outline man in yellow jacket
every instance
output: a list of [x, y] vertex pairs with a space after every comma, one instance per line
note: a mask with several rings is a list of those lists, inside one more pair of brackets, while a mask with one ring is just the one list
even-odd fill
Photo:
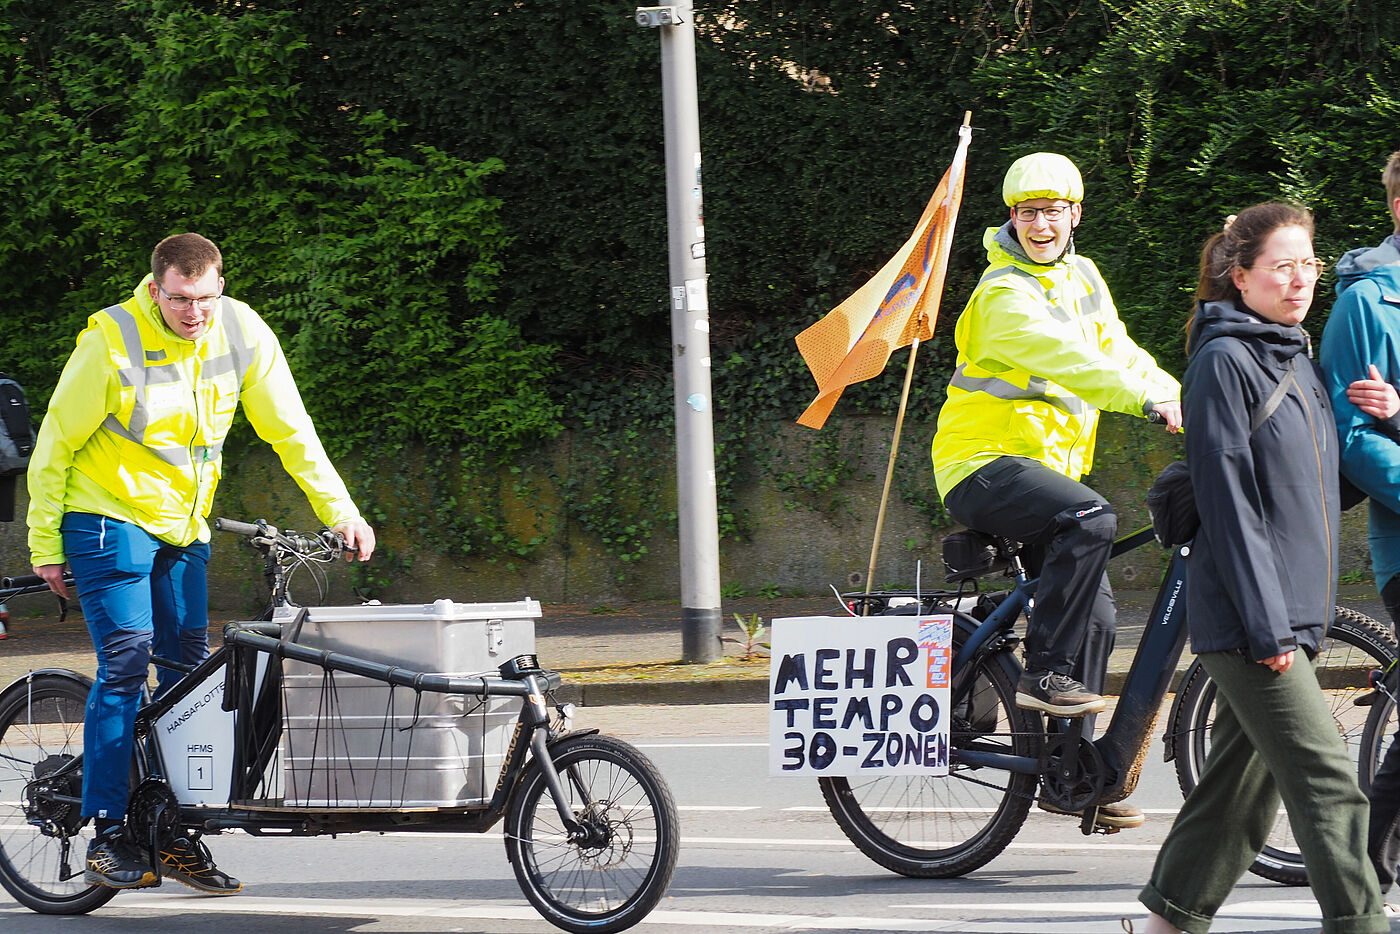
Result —
[[[210, 533], [206, 522], [220, 474], [222, 446], [240, 402], [254, 430], [276, 450], [286, 470], [297, 480], [320, 520], [340, 531], [365, 561], [376, 546], [373, 531], [360, 515], [316, 435], [274, 333], [248, 305], [223, 296], [222, 257], [214, 243], [196, 233], [168, 236], [153, 249], [150, 274], [126, 301], [91, 315], [52, 395], [27, 473], [29, 544], [35, 572], [64, 597], [63, 566], [71, 566], [99, 663], [84, 722], [83, 816], [94, 820], [95, 834], [87, 851], [85, 881], [115, 888], [139, 888], [157, 879], [147, 857], [124, 833], [134, 720], [152, 652], [193, 665], [208, 657], [207, 569]], [[163, 874], [210, 894], [235, 894], [242, 884], [217, 868], [197, 833], [181, 837], [160, 853]], [[162, 671], [160, 691], [178, 679]]]
[[[1036, 153], [1017, 160], [1004, 176], [1003, 197], [1011, 216], [1001, 227], [988, 229], [984, 237], [989, 264], [955, 326], [957, 360], [932, 447], [936, 484], [951, 517], [967, 526], [1024, 543], [1031, 573], [1040, 577], [1026, 639], [1026, 670], [1018, 687], [1017, 704], [1060, 717], [1086, 716], [1105, 708], [1100, 692], [1115, 628], [1115, 609], [1106, 571], [1117, 519], [1109, 502], [1079, 480], [1091, 468], [1099, 410], [1147, 416], [1155, 412], [1173, 432], [1181, 427], [1180, 385], [1129, 338], [1094, 262], [1074, 251], [1073, 234], [1082, 216], [1083, 182], [1073, 162], [1058, 153]], [[1100, 808], [1100, 821], [1116, 827], [1141, 825], [1141, 812], [1133, 808]]]

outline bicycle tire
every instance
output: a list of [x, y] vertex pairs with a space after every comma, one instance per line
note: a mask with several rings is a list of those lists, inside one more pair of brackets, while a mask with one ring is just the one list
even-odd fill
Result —
[[527, 766], [509, 804], [506, 819], [506, 850], [524, 895], [546, 920], [567, 932], [605, 934], [624, 930], [643, 920], [666, 893], [675, 870], [679, 844], [679, 816], [666, 783], [649, 759], [633, 746], [613, 737], [591, 734], [566, 737], [551, 747], [551, 758], [568, 795], [567, 809], [594, 832], [594, 838], [583, 844], [570, 841], [538, 762]]
[[[1004, 851], [1024, 823], [1036, 792], [1038, 776], [967, 767], [951, 762], [948, 776], [896, 776], [881, 778], [824, 777], [817, 780], [832, 817], [858, 849], [877, 864], [901, 875], [919, 878], [953, 878], [980, 868]], [[982, 660], [967, 699], [953, 707], [950, 728], [951, 749], [978, 749], [1039, 759], [1044, 727], [1038, 713], [1016, 707], [1015, 696], [1021, 667], [1007, 650]], [[954, 643], [959, 647], [978, 622], [962, 613], [955, 614]]]
[[[1368, 690], [1368, 670], [1387, 667], [1397, 654], [1396, 642], [1389, 629], [1369, 616], [1339, 605], [1334, 608], [1334, 618], [1316, 662], [1319, 680], [1328, 694], [1331, 711], [1358, 770], [1358, 778], [1365, 788], [1374, 769], [1375, 740], [1367, 741], [1366, 728], [1373, 710], [1353, 704], [1354, 698]], [[1175, 767], [1179, 786], [1185, 797], [1196, 787], [1209, 749], [1209, 729], [1213, 721], [1215, 686], [1198, 661], [1192, 664], [1180, 687], [1181, 698], [1176, 718], [1169, 726], [1176, 739]], [[1294, 886], [1308, 885], [1307, 874], [1286, 817], [1282, 812], [1261, 854], [1250, 867], [1251, 872], [1271, 881]]]
[[1396, 715], [1397, 708], [1395, 702], [1383, 693], [1378, 692], [1369, 711], [1361, 740], [1361, 749], [1359, 759], [1360, 773], [1359, 777], [1362, 790], [1370, 798], [1372, 781], [1379, 766], [1394, 742], [1400, 727]]
[[[40, 802], [26, 802], [26, 791], [31, 782], [83, 753], [83, 720], [90, 687], [74, 675], [42, 674], [10, 691], [0, 702], [0, 883], [21, 904], [38, 913], [64, 915], [85, 914], [107, 903], [116, 893], [116, 889], [85, 883], [83, 875], [87, 846], [93, 835], [93, 827], [78, 814], [76, 805], [45, 806]], [[81, 797], [81, 772], [74, 772], [61, 789], [66, 795]], [[59, 825], [68, 831], [67, 869], [73, 875], [63, 879], [62, 838], [53, 831]], [[43, 828], [27, 822], [31, 813], [54, 821]]]

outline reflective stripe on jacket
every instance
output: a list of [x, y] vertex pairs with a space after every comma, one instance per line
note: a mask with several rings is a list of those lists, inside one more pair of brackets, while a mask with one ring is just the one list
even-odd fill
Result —
[[1031, 458], [1076, 480], [1091, 469], [1099, 410], [1144, 415], [1144, 405], [1179, 399], [1179, 384], [1130, 339], [1119, 319], [1107, 287], [1092, 260], [1071, 253], [1048, 267], [1011, 254], [991, 227], [983, 238], [990, 263], [954, 328], [958, 358], [940, 414], [932, 449], [937, 487], [943, 497], [976, 469], [1003, 455]]
[[254, 431], [275, 448], [285, 468], [299, 482], [320, 521], [331, 526], [359, 515], [314, 431], [275, 335], [250, 306], [224, 297], [204, 335], [192, 342], [171, 334], [147, 289], [148, 275], [127, 301], [90, 316], [52, 396], [29, 469], [29, 545], [35, 566], [65, 561], [59, 528], [63, 512], [90, 512], [132, 522], [161, 540], [180, 545], [209, 540], [208, 516], [221, 472], [222, 447], [240, 401]]

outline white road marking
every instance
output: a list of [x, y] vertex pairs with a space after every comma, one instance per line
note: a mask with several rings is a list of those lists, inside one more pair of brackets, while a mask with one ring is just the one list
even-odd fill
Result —
[[[939, 918], [840, 916], [656, 909], [640, 923], [642, 928], [652, 925], [687, 926], [704, 929], [737, 928], [788, 930], [873, 931], [1002, 932], [1057, 934], [1061, 932], [1118, 931], [1119, 917], [1141, 918], [1146, 912], [1137, 901], [1063, 902], [1001, 901], [993, 902], [940, 902], [889, 906], [893, 909], [939, 912]], [[232, 915], [258, 915], [446, 919], [519, 922], [540, 921], [538, 913], [526, 905], [430, 899], [280, 899], [246, 896], [212, 899], [181, 890], [167, 895], [126, 893], [103, 912], [115, 915], [127, 910], [184, 913], [197, 901], [199, 912]], [[1251, 921], [1304, 922], [1314, 926], [1321, 915], [1314, 900], [1303, 899], [1292, 901], [1256, 901], [1227, 904], [1217, 917], [1217, 931], [1250, 930], [1237, 925]], [[1027, 913], [1075, 916], [1072, 930], [1053, 918], [1026, 918]], [[29, 913], [18, 907], [2, 906], [0, 915]], [[1014, 929], [996, 918], [1014, 914]], [[948, 917], [951, 912], [973, 915], [957, 919]], [[1271, 931], [1292, 930], [1274, 926]]]
[[[683, 842], [688, 846], [703, 844], [738, 846], [751, 846], [756, 845], [804, 847], [813, 846], [830, 846], [849, 847], [852, 843], [846, 838], [803, 838], [721, 837], [705, 836], [691, 833], [685, 836]], [[1160, 842], [1148, 844], [1088, 843], [1045, 841], [1047, 842], [1023, 843], [1012, 842], [1007, 848], [1041, 851], [1056, 850], [1087, 850], [1099, 852], [1157, 852], [1161, 847]], [[926, 841], [926, 845], [937, 846], [938, 841]]]
[[642, 749], [659, 749], [702, 748], [712, 749], [725, 748], [767, 748], [770, 744], [766, 741], [763, 742], [717, 742], [713, 743], [693, 742], [653, 743], [634, 743], [635, 748]]

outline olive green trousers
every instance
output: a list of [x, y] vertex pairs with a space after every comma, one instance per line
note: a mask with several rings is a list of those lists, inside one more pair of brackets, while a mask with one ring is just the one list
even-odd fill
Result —
[[1214, 916], [1262, 848], [1275, 824], [1279, 802], [1284, 804], [1316, 898], [1323, 913], [1323, 934], [1382, 934], [1389, 931], [1374, 870], [1365, 852], [1369, 804], [1359, 789], [1355, 771], [1311, 665], [1300, 651], [1289, 671], [1279, 674], [1237, 652], [1213, 652], [1198, 656], [1217, 687], [1211, 744], [1200, 782], [1185, 801], [1159, 853], [1151, 878], [1138, 897], [1147, 908], [1189, 934], [1207, 934]]

